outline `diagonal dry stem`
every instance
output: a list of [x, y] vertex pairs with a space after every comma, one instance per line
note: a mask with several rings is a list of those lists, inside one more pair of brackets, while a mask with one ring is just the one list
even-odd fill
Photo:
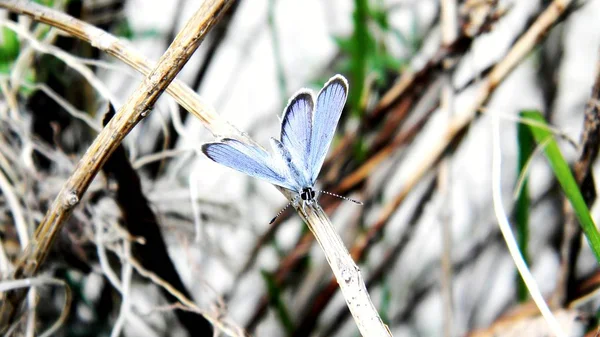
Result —
[[332, 270], [349, 309], [355, 320], [359, 330], [362, 336], [392, 336], [391, 332], [381, 319], [371, 300], [359, 269], [349, 253], [323, 209], [317, 203], [312, 207], [307, 208], [308, 212], [304, 213], [299, 205], [296, 207], [298, 212], [306, 222], [323, 250], [327, 260]]

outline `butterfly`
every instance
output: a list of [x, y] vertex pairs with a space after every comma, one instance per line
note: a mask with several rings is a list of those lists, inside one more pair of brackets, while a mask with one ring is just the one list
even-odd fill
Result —
[[339, 120], [348, 95], [348, 82], [343, 76], [338, 74], [328, 80], [315, 99], [312, 91], [307, 89], [301, 89], [290, 99], [284, 111], [281, 123], [280, 139], [271, 138], [270, 142], [274, 153], [272, 154], [260, 147], [242, 142], [231, 138], [224, 138], [216, 142], [203, 144], [202, 151], [208, 158], [220, 164], [295, 192], [295, 196], [290, 204], [277, 214], [271, 223], [291, 204], [301, 200], [303, 209], [305, 205], [311, 206], [316, 202], [317, 192], [329, 194], [359, 204], [363, 203], [325, 191], [315, 191], [314, 187], [334, 135]]

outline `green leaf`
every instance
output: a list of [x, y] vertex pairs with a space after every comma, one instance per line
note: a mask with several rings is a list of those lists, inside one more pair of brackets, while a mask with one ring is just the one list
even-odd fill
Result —
[[575, 179], [567, 163], [563, 157], [557, 144], [547, 126], [546, 122], [539, 112], [535, 111], [524, 111], [520, 114], [524, 119], [528, 119], [534, 123], [527, 126], [538, 144], [547, 144], [544, 150], [544, 152], [555, 175], [567, 198], [572, 206], [591, 248], [595, 255], [598, 262], [600, 262], [600, 235], [593, 220]]
[[350, 71], [352, 86], [351, 85], [348, 99], [354, 115], [362, 115], [361, 102], [363, 95], [365, 81], [367, 74], [367, 62], [369, 54], [373, 52], [373, 38], [368, 28], [369, 14], [369, 5], [367, 0], [354, 0], [355, 9], [353, 15], [353, 20], [354, 30], [351, 39], [353, 40], [352, 44], [353, 48], [350, 54], [351, 62], [351, 71]]
[[53, 8], [54, 6], [54, 1], [52, 0], [35, 0], [33, 1], [39, 4], [43, 5], [47, 7]]
[[0, 73], [6, 73], [10, 72], [12, 64], [19, 54], [20, 50], [20, 43], [18, 37], [15, 32], [8, 28], [4, 27], [1, 32], [0, 45]]
[[388, 31], [390, 26], [389, 23], [387, 13], [385, 9], [381, 9], [377, 8], [378, 9], [372, 9], [368, 12], [370, 16], [376, 24], [384, 31]]
[[[518, 192], [515, 210], [515, 218], [517, 233], [517, 242], [522, 255], [527, 264], [529, 264], [528, 244], [529, 236], [529, 217], [530, 199], [528, 185], [528, 178], [524, 177], [522, 184], [522, 188]], [[518, 172], [519, 176], [524, 176], [527, 164], [534, 151], [534, 139], [527, 125], [520, 123], [517, 126], [518, 156]], [[517, 297], [520, 303], [528, 300], [529, 292], [521, 276], [517, 273], [516, 277], [517, 287]]]
[[123, 20], [118, 22], [118, 23], [114, 29], [114, 34], [120, 37], [123, 37], [127, 39], [134, 39], [135, 35], [133, 30], [131, 26], [127, 20]]

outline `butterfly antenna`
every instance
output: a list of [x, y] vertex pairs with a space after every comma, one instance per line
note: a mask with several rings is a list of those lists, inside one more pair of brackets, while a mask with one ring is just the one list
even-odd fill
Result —
[[269, 223], [269, 225], [273, 223], [291, 204], [292, 206], [292, 202], [289, 202], [284, 208], [279, 211], [276, 215]]
[[363, 205], [363, 202], [359, 201], [343, 196], [329, 192], [325, 191], [319, 191], [317, 192], [322, 193], [330, 195], [344, 200], [352, 202], [359, 205]]

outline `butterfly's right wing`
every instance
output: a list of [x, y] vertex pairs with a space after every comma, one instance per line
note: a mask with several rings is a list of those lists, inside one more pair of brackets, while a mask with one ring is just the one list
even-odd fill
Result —
[[340, 75], [336, 75], [329, 80], [321, 90], [317, 97], [312, 126], [311, 148], [309, 158], [310, 180], [313, 185], [321, 169], [332, 140], [348, 94], [348, 84], [345, 78]]
[[268, 152], [259, 147], [247, 144], [234, 139], [225, 138], [218, 142], [207, 143], [202, 146], [202, 152], [210, 159], [218, 163], [253, 177], [259, 178], [276, 185], [292, 190], [298, 190], [296, 185], [292, 179], [290, 179], [289, 170], [277, 163]]
[[280, 136], [281, 142], [291, 155], [295, 165], [301, 172], [299, 177], [302, 187], [310, 186], [310, 174], [310, 155], [312, 143], [312, 118], [314, 107], [314, 99], [311, 92], [306, 90], [301, 90], [292, 97], [285, 109], [281, 124], [281, 134]]

